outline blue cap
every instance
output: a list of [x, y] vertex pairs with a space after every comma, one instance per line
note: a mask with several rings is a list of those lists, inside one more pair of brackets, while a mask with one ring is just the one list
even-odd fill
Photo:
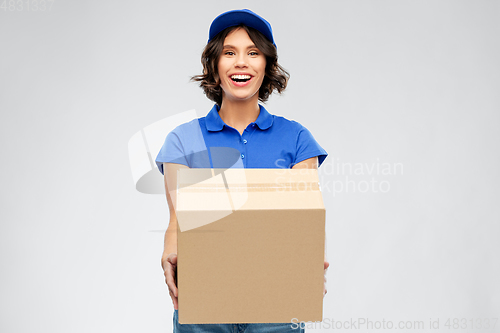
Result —
[[210, 27], [209, 32], [209, 36], [208, 43], [219, 33], [225, 29], [229, 27], [235, 26], [242, 24], [255, 29], [262, 33], [272, 44], [276, 47], [274, 40], [271, 26], [269, 22], [255, 13], [248, 9], [244, 9], [240, 10], [232, 10], [221, 14], [214, 19]]

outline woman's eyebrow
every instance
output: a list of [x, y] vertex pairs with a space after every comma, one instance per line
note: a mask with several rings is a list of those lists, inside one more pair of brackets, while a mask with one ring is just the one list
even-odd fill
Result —
[[[223, 46], [224, 50], [226, 48], [236, 48], [235, 46], [231, 45], [225, 45]], [[252, 44], [253, 45], [248, 46], [247, 49], [256, 48], [257, 48], [256, 46]]]

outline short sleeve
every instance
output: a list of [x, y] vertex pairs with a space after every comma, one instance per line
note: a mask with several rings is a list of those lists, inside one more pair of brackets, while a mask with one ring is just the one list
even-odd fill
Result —
[[158, 154], [155, 161], [157, 165], [160, 172], [164, 175], [163, 167], [163, 163], [171, 163], [182, 164], [188, 166], [188, 163], [181, 140], [175, 130], [169, 133], [166, 138], [165, 141]]
[[294, 165], [302, 161], [313, 157], [318, 156], [318, 168], [326, 158], [328, 154], [319, 144], [308, 129], [301, 125], [301, 129], [299, 131], [297, 136], [296, 151], [296, 155]]

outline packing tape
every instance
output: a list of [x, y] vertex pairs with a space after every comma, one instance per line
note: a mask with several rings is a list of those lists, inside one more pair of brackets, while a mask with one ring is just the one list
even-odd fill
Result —
[[229, 191], [248, 192], [265, 192], [288, 191], [319, 191], [320, 187], [318, 182], [297, 182], [293, 183], [270, 183], [248, 184], [230, 184], [228, 189], [224, 184], [198, 184], [194, 185], [186, 184], [180, 184], [179, 189], [179, 193], [208, 192], [223, 192], [229, 190]]

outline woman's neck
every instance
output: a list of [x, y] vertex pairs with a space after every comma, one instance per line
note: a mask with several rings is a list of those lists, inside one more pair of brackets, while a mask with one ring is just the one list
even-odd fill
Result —
[[222, 104], [219, 111], [219, 115], [224, 122], [226, 124], [236, 129], [241, 133], [243, 133], [244, 129], [251, 123], [255, 121], [258, 117], [260, 112], [260, 108], [258, 104], [258, 98], [246, 101], [234, 101], [226, 99], [223, 99]]

